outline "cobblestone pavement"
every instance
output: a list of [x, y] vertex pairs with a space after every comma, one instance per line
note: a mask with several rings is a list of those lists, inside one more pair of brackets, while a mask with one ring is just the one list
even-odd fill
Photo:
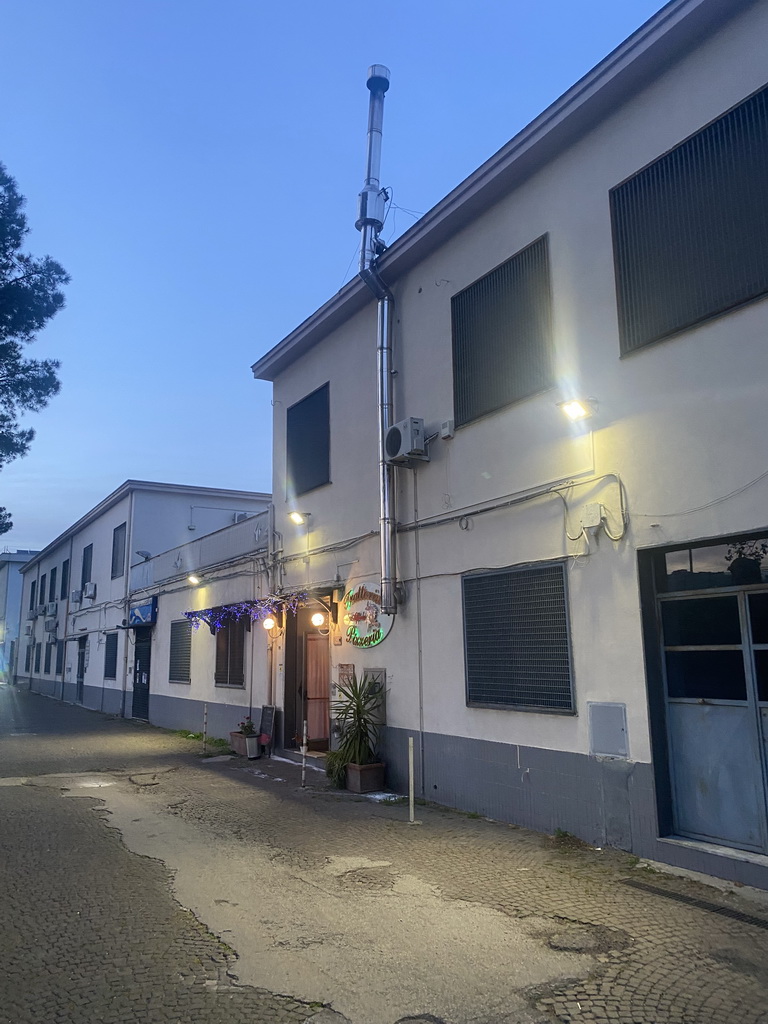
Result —
[[[15, 724], [0, 744], [0, 778], [98, 769], [128, 778], [147, 806], [192, 825], [204, 841], [226, 834], [232, 842], [257, 846], [296, 873], [320, 870], [332, 858], [355, 856], [370, 866], [344, 873], [337, 881], [342, 890], [377, 893], [399, 874], [413, 876], [438, 890], [444, 900], [479, 905], [507, 916], [544, 946], [577, 954], [582, 968], [549, 988], [523, 991], [531, 1012], [527, 1020], [616, 1024], [768, 1024], [768, 905], [674, 876], [640, 869], [625, 853], [587, 849], [568, 837], [555, 838], [429, 806], [418, 807], [421, 828], [408, 828], [403, 805], [377, 804], [328, 790], [321, 774], [309, 773], [309, 787], [302, 791], [296, 766], [279, 761], [201, 760], [199, 745], [131, 722], [109, 719], [32, 695], [12, 693]], [[0, 1021], [17, 1022], [145, 1021], [178, 1022], [301, 1020], [317, 1009], [248, 988], [248, 1017], [227, 971], [236, 972], [233, 955], [171, 899], [165, 867], [128, 853], [87, 800], [62, 800], [53, 790], [0, 786], [0, 807], [5, 824], [0, 834], [0, 870], [10, 876], [0, 890], [0, 949], [9, 969], [10, 995], [0, 1002]], [[30, 741], [34, 730], [46, 733], [43, 751]], [[47, 822], [43, 843], [40, 820]]]

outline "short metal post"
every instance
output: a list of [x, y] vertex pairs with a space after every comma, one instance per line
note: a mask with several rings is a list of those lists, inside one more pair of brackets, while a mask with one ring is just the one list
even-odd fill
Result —
[[408, 757], [409, 779], [409, 824], [420, 824], [415, 819], [415, 797], [414, 774], [414, 741], [412, 736], [408, 737]]
[[208, 710], [207, 701], [204, 705], [203, 737], [203, 754], [207, 753], [207, 728]]
[[307, 720], [304, 720], [303, 725], [303, 734], [301, 750], [302, 754], [302, 764], [301, 787], [305, 789], [306, 769], [306, 758], [308, 747], [308, 731]]

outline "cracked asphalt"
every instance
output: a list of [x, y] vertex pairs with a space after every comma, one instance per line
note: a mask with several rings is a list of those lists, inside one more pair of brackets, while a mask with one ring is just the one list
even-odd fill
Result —
[[0, 1020], [1, 1024], [150, 1022], [154, 1024], [285, 1022], [392, 1024], [399, 1020], [437, 1020], [452, 1024], [536, 1024], [583, 1021], [634, 1024], [768, 1024], [768, 901], [639, 867], [631, 857], [430, 806], [418, 807], [421, 826], [410, 827], [402, 804], [377, 804], [327, 789], [323, 774], [309, 772], [308, 789], [300, 789], [298, 767], [279, 761], [201, 758], [200, 744], [135, 722], [115, 719], [7, 687], [0, 687], [0, 956]]

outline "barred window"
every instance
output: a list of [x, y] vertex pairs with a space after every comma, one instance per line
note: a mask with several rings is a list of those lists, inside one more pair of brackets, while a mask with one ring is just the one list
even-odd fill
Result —
[[192, 625], [190, 620], [171, 621], [170, 628], [170, 647], [169, 682], [191, 683], [191, 645]]
[[455, 423], [460, 426], [554, 385], [554, 370], [548, 240], [543, 236], [452, 298], [452, 332]]
[[768, 293], [768, 173], [768, 86], [735, 107], [616, 188], [610, 194], [621, 349], [622, 355], [671, 335]]
[[574, 711], [565, 567], [561, 562], [464, 576], [463, 591], [467, 692], [467, 704], [565, 713]]

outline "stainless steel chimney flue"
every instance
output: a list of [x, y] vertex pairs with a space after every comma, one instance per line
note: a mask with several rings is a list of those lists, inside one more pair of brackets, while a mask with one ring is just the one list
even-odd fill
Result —
[[397, 609], [395, 597], [396, 526], [394, 508], [393, 468], [386, 460], [385, 442], [388, 429], [393, 424], [391, 331], [393, 298], [378, 272], [376, 261], [384, 247], [379, 237], [385, 219], [386, 195], [380, 184], [380, 163], [384, 96], [389, 87], [389, 70], [381, 64], [369, 67], [367, 85], [370, 92], [365, 183], [358, 197], [358, 216], [355, 225], [361, 233], [359, 274], [377, 299], [378, 307], [377, 330], [377, 395], [378, 429], [379, 507], [382, 611], [393, 615]]

